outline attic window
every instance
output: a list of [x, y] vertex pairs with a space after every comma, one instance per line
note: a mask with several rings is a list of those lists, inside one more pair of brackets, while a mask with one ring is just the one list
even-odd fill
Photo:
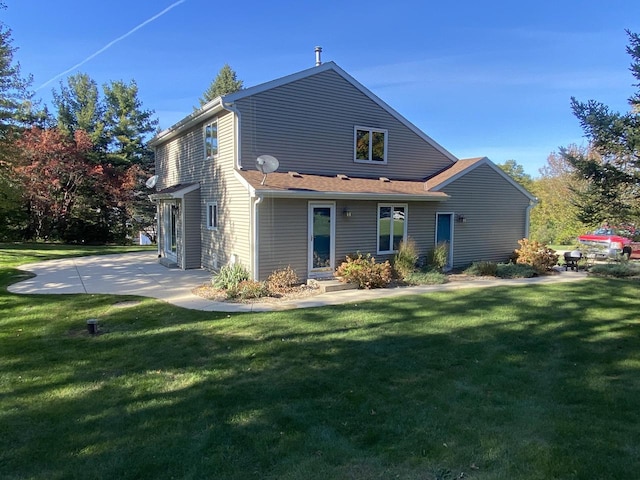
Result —
[[388, 130], [356, 126], [354, 128], [354, 161], [357, 163], [366, 163], [387, 164], [387, 144]]

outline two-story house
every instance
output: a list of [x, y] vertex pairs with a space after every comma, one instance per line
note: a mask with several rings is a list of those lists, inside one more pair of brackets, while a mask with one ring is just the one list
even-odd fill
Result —
[[[291, 265], [301, 279], [328, 276], [348, 253], [370, 253], [380, 260], [393, 256], [402, 240], [413, 239], [423, 255], [440, 242], [448, 242], [450, 267], [465, 266], [476, 260], [506, 261], [521, 238], [528, 236], [529, 212], [535, 198], [486, 158], [459, 160], [334, 63], [329, 62], [292, 75], [217, 98], [158, 135], [151, 142], [156, 154], [156, 191], [150, 198], [157, 203], [160, 262], [172, 267], [217, 269], [231, 262], [239, 262], [249, 269], [254, 279], [264, 279], [276, 269]], [[265, 176], [258, 168], [267, 155], [276, 158], [268, 164], [278, 168]]]

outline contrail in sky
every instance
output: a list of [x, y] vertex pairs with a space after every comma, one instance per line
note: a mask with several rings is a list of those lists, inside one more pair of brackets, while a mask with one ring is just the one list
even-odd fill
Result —
[[61, 73], [58, 74], [45, 82], [36, 89], [37, 91], [43, 88], [59, 78], [73, 71], [94, 58], [104, 52], [115, 44], [131, 35], [138, 30], [162, 16], [177, 6], [185, 2], [187, 0], [178, 0], [157, 14], [138, 25], [126, 33], [110, 42], [106, 45], [77, 64]]

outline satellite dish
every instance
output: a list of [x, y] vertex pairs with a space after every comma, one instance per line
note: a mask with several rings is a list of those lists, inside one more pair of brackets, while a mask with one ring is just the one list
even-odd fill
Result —
[[256, 167], [260, 172], [264, 174], [263, 181], [262, 179], [261, 185], [264, 185], [266, 180], [267, 174], [273, 172], [277, 170], [279, 166], [279, 161], [274, 157], [270, 155], [260, 155], [256, 160]]
[[147, 188], [154, 188], [158, 180], [158, 175], [154, 175], [148, 179], [145, 184]]

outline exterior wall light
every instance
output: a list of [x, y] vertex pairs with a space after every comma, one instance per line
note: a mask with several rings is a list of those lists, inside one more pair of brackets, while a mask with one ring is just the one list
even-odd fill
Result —
[[349, 207], [345, 207], [342, 212], [344, 217], [351, 217], [352, 215], [351, 209], [350, 211], [348, 208]]
[[460, 214], [457, 214], [456, 217], [456, 221], [459, 223], [466, 223], [467, 219], [464, 215]]

